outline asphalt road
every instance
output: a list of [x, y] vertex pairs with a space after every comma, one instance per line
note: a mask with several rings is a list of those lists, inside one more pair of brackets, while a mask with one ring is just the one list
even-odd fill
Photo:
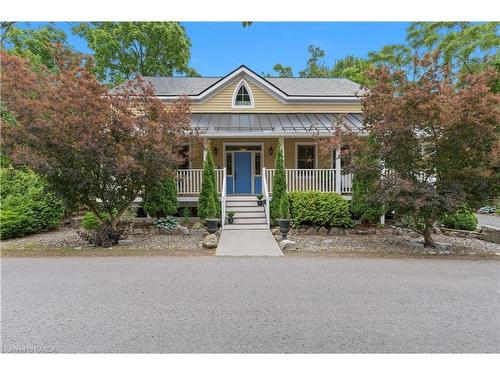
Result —
[[492, 260], [478, 261], [430, 259], [304, 258], [299, 257], [259, 258], [183, 257], [121, 257], [117, 258], [52, 258], [2, 259], [2, 297], [1, 335], [3, 351], [107, 352], [327, 352], [500, 352], [500, 262]]

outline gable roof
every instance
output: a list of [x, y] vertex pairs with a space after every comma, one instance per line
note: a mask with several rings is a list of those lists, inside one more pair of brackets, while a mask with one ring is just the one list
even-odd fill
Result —
[[[282, 102], [308, 100], [357, 100], [364, 94], [364, 90], [359, 84], [344, 78], [265, 78], [243, 65], [223, 77], [144, 77], [145, 80], [151, 83], [155, 91], [156, 95], [164, 99], [175, 99], [181, 96], [190, 96], [193, 101], [203, 101], [233, 80], [244, 78], [259, 86]], [[119, 86], [111, 91], [119, 90]]]

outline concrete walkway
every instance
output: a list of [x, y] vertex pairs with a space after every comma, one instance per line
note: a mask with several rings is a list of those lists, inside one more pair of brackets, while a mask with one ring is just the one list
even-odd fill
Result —
[[281, 256], [283, 255], [270, 230], [266, 228], [266, 230], [223, 230], [219, 240], [218, 246], [216, 252], [216, 256]]
[[498, 228], [500, 228], [500, 216], [496, 215], [495, 215], [476, 214], [476, 215], [478, 219], [478, 225], [481, 226], [488, 226]]

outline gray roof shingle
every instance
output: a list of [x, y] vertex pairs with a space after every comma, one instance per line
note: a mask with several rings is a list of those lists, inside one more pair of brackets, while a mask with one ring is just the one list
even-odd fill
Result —
[[[363, 91], [360, 85], [347, 79], [341, 78], [264, 78], [268, 81], [282, 91], [291, 96], [350, 96], [361, 95]], [[144, 79], [152, 84], [155, 90], [157, 95], [166, 96], [197, 95], [221, 79], [223, 77], [144, 77]]]

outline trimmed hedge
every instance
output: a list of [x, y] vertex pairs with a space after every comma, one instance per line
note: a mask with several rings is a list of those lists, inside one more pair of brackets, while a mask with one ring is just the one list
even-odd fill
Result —
[[51, 193], [46, 191], [47, 186], [43, 179], [30, 170], [17, 170], [13, 168], [2, 168], [0, 171], [1, 197], [0, 220], [0, 238], [3, 239], [15, 237], [21, 237], [28, 234], [39, 233], [56, 227], [60, 222], [64, 214], [64, 209], [63, 202]]
[[293, 191], [288, 194], [291, 205], [291, 213], [294, 224], [298, 225], [302, 224], [326, 226], [342, 226], [346, 227], [351, 225], [351, 221], [349, 209], [349, 203], [340, 195], [336, 193], [321, 192], [315, 191]]
[[474, 231], [477, 228], [478, 220], [474, 212], [466, 207], [462, 205], [455, 213], [446, 215], [442, 218], [441, 223], [444, 227], [454, 229]]

